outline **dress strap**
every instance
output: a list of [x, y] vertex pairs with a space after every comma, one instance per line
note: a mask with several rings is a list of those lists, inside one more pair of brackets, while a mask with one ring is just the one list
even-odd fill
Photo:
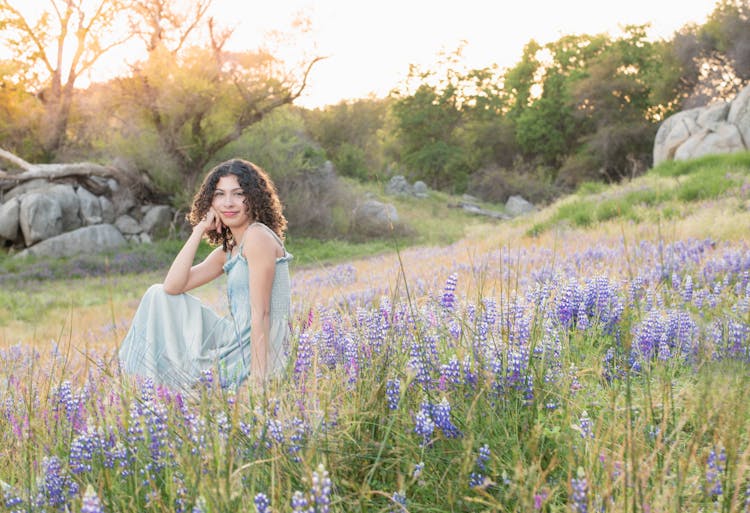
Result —
[[[268, 226], [261, 222], [255, 221], [247, 228], [249, 229], [253, 226], [257, 225], [262, 227], [272, 235], [278, 243], [285, 254], [286, 250], [283, 242], [279, 236]], [[244, 243], [244, 235], [239, 247], [239, 251], [242, 252]]]

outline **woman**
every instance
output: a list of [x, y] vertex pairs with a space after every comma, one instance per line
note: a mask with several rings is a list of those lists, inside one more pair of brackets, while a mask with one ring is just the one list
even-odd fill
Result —
[[[188, 218], [194, 229], [172, 264], [162, 285], [153, 285], [143, 297], [119, 352], [122, 369], [129, 373], [147, 377], [176, 389], [188, 390], [208, 368], [218, 370], [222, 385], [242, 382], [249, 374], [257, 385], [262, 385], [267, 378], [283, 370], [288, 358], [290, 295], [289, 261], [292, 257], [284, 248], [283, 240], [286, 223], [274, 185], [262, 169], [246, 160], [234, 159], [218, 165], [209, 173], [195, 197]], [[230, 315], [222, 318], [187, 292], [219, 277], [222, 273], [226, 274]], [[217, 247], [200, 263], [192, 265], [201, 240], [204, 236]]]

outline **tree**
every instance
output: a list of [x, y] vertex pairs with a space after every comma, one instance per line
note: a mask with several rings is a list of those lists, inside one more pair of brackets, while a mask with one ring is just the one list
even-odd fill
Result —
[[41, 146], [46, 160], [51, 161], [66, 142], [66, 134], [77, 83], [83, 74], [91, 70], [95, 63], [111, 49], [129, 39], [130, 34], [117, 31], [118, 14], [123, 7], [122, 0], [98, 0], [89, 6], [82, 0], [48, 0], [47, 7], [36, 20], [21, 8], [22, 1], [0, 0], [0, 31], [17, 67], [13, 78], [26, 90], [35, 94], [43, 109], [43, 117], [39, 124]]
[[328, 107], [303, 112], [306, 129], [315, 141], [322, 146], [340, 174], [364, 180], [373, 178], [384, 166], [382, 132], [385, 126], [389, 100], [368, 98], [350, 102], [344, 102]]
[[[238, 139], [244, 131], [278, 107], [292, 103], [303, 92], [310, 69], [321, 58], [315, 57], [293, 69], [266, 50], [231, 52], [223, 49], [231, 32], [218, 30], [209, 18], [206, 22], [210, 43], [202, 46], [178, 44], [168, 46], [165, 41], [183, 41], [183, 37], [171, 38], [164, 33], [165, 27], [156, 23], [151, 26], [154, 36], [144, 38], [155, 43], [146, 59], [136, 65], [128, 76], [118, 79], [117, 107], [115, 118], [131, 157], [142, 170], [153, 170], [155, 157], [163, 172], [155, 178], [169, 188], [179, 183], [182, 191], [190, 195], [205, 168], [226, 145]], [[153, 0], [156, 11], [165, 5], [161, 0]], [[152, 146], [143, 146], [144, 139], [154, 141]]]

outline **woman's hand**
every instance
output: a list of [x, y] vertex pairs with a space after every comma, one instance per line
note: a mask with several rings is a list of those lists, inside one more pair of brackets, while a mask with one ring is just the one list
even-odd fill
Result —
[[206, 215], [196, 224], [195, 229], [201, 230], [201, 234], [211, 230], [215, 230], [220, 233], [222, 233], [224, 227], [217, 213], [212, 206], [210, 207]]

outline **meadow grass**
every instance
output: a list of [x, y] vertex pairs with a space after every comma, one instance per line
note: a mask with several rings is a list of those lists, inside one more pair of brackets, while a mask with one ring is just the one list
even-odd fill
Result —
[[[750, 494], [750, 256], [746, 231], [750, 221], [739, 186], [729, 189], [719, 198], [673, 202], [677, 214], [667, 219], [658, 212], [663, 203], [637, 205], [638, 218], [613, 217], [581, 227], [559, 222], [529, 238], [530, 227], [553, 217], [559, 204], [515, 222], [467, 226], [464, 237], [449, 244], [405, 248], [355, 260], [297, 267], [293, 272], [293, 346], [286, 374], [261, 391], [244, 385], [223, 387], [210, 371], [191, 390], [179, 393], [119, 373], [114, 355], [143, 290], [159, 275], [121, 275], [46, 282], [37, 292], [49, 291], [51, 302], [68, 287], [86, 289], [69, 310], [69, 318], [31, 318], [39, 331], [48, 322], [57, 333], [41, 339], [12, 341], [1, 350], [0, 379], [2, 396], [0, 478], [6, 511], [81, 511], [101, 511], [372, 511], [385, 512], [492, 511], [747, 512]], [[195, 292], [219, 311], [226, 307], [220, 282]], [[636, 193], [627, 187], [604, 191], [614, 196]], [[89, 309], [78, 302], [105, 297]], [[89, 331], [71, 327], [85, 318]]]

